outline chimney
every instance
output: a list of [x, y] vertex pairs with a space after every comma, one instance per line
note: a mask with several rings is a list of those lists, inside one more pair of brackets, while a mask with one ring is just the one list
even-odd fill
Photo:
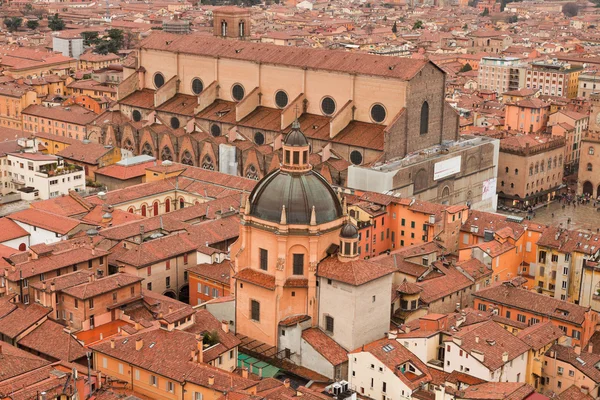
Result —
[[138, 338], [137, 340], [136, 338], [136, 342], [135, 345], [137, 351], [138, 349], [138, 351], [142, 349], [143, 345], [143, 340], [142, 338]]
[[582, 354], [581, 353], [581, 346], [577, 345], [576, 344], [573, 348], [574, 352], [578, 355]]
[[95, 274], [91, 273], [93, 274], [90, 274], [88, 278], [88, 282], [91, 283], [95, 281]]
[[284, 386], [287, 388], [291, 387], [290, 386], [290, 381], [289, 379], [285, 379], [284, 382]]
[[197, 359], [198, 363], [203, 363], [203, 336], [201, 335], [196, 335], [197, 345], [198, 354], [198, 358]]
[[136, 321], [134, 326], [136, 331], [138, 331], [142, 329], [141, 324], [137, 321]]
[[44, 390], [44, 392], [41, 392], [39, 398], [41, 400], [46, 400], [47, 398], [47, 394]]
[[475, 342], [478, 343], [479, 343], [479, 339], [480, 340], [478, 335], [476, 335], [475, 338]]
[[508, 356], [509, 356], [508, 352], [504, 352], [502, 355], [502, 359], [503, 363], [507, 363], [508, 361]]
[[397, 338], [397, 333], [395, 332], [390, 331], [387, 335], [388, 339], [392, 340]]
[[246, 379], [248, 379], [249, 373], [247, 368], [245, 367], [243, 367], [242, 370], [242, 377]]
[[169, 314], [171, 314], [173, 312], [173, 308], [170, 304], [168, 307]]
[[113, 339], [111, 339], [110, 342], [111, 349], [114, 349], [115, 347], [115, 340]]
[[588, 345], [588, 353], [593, 353], [593, 343], [590, 341]]
[[229, 325], [228, 321], [224, 320], [221, 321], [222, 325], [222, 329], [225, 333], [229, 333]]
[[210, 375], [208, 378], [208, 384], [209, 386], [213, 386], [214, 384], [214, 375]]
[[261, 379], [263, 376], [263, 367], [258, 367], [258, 374]]
[[46, 283], [44, 280], [42, 283], [42, 289], [45, 290], [46, 288]]

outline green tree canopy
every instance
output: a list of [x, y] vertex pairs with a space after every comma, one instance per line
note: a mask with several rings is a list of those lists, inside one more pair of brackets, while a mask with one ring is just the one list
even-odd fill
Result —
[[421, 20], [417, 20], [413, 25], [413, 30], [419, 29], [423, 29], [424, 27], [424, 25], [422, 21]]
[[467, 72], [472, 70], [472, 66], [468, 63], [466, 63], [460, 70], [459, 72]]
[[91, 46], [97, 44], [99, 40], [99, 35], [97, 31], [86, 31], [81, 33], [81, 35], [84, 41], [84, 45], [89, 46]]
[[14, 32], [18, 30], [21, 26], [23, 21], [22, 18], [18, 17], [10, 17], [5, 19], [4, 20], [4, 24], [8, 30], [10, 32]]
[[37, 29], [39, 26], [39, 22], [36, 20], [28, 20], [26, 25], [28, 29], [33, 30]]
[[55, 14], [51, 17], [49, 17], [48, 21], [48, 27], [53, 31], [59, 31], [64, 29], [66, 24], [65, 23], [59, 16], [57, 12], [56, 14]]

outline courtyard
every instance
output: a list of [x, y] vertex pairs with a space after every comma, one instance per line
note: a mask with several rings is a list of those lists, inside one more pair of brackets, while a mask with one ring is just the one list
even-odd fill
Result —
[[[531, 214], [532, 220], [546, 225], [555, 226], [561, 225], [564, 228], [573, 230], [588, 231], [595, 233], [600, 229], [600, 212], [596, 209], [600, 207], [600, 202], [594, 207], [593, 201], [586, 205], [565, 205], [558, 201], [555, 201], [547, 205], [542, 206], [534, 210], [534, 214]], [[506, 215], [513, 215], [519, 217], [527, 217], [527, 213], [514, 214], [503, 211], [498, 212]]]

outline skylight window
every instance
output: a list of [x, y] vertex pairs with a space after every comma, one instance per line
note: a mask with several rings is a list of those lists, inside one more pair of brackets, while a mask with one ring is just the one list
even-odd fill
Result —
[[395, 348], [392, 345], [388, 344], [384, 346], [383, 347], [384, 352], [389, 352], [393, 350]]

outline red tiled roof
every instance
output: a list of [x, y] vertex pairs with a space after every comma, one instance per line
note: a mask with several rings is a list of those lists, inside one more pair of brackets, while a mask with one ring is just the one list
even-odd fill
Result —
[[561, 329], [560, 329], [550, 321], [544, 322], [532, 325], [518, 332], [517, 337], [523, 341], [534, 350], [538, 350], [555, 341], [562, 337], [564, 334]]
[[12, 220], [24, 223], [25, 224], [38, 227], [53, 232], [63, 235], [67, 234], [77, 227], [81, 222], [75, 219], [49, 213], [45, 211], [30, 208], [9, 215], [6, 217]]
[[0, 243], [15, 239], [22, 237], [29, 236], [29, 233], [26, 231], [13, 221], [7, 218], [0, 218]]
[[31, 304], [27, 306], [22, 306], [15, 309], [7, 315], [0, 319], [0, 333], [11, 339], [15, 338], [29, 328], [41, 322], [46, 316], [52, 312], [52, 308], [47, 308], [37, 304]]
[[232, 270], [232, 264], [230, 260], [225, 260], [220, 263], [206, 264], [206, 263], [193, 266], [186, 269], [189, 273], [197, 275], [201, 277], [210, 279], [221, 283], [229, 286], [230, 280], [230, 273]]
[[360, 53], [351, 53], [343, 51], [320, 50], [314, 49], [273, 45], [260, 43], [233, 41], [224, 40], [207, 35], [180, 35], [164, 33], [153, 33], [141, 43], [140, 48], [150, 50], [158, 50], [218, 58], [245, 60], [255, 62], [301, 68], [337, 72], [378, 76], [403, 80], [409, 80], [429, 62], [424, 60], [405, 59], [390, 57], [382, 57]]
[[119, 273], [111, 275], [75, 286], [73, 286], [63, 289], [63, 293], [77, 298], [83, 300], [95, 297], [105, 293], [108, 293], [130, 285], [133, 285], [143, 280], [143, 278], [137, 276], [124, 273]]
[[325, 259], [319, 263], [317, 270], [317, 276], [342, 282], [357, 286], [361, 285], [382, 277], [393, 273], [395, 269], [375, 262], [373, 262], [357, 259], [345, 262], [340, 260], [335, 255]]
[[235, 274], [233, 278], [241, 281], [250, 283], [270, 290], [275, 290], [275, 278], [274, 276], [257, 270], [252, 268], [247, 268], [242, 270]]
[[[0, 382], [19, 376], [27, 372], [38, 369], [51, 363], [50, 362], [23, 350], [17, 348], [7, 343], [3, 342], [1, 343], [0, 360]], [[3, 393], [1, 393], [8, 396], [8, 393]]]
[[317, 328], [310, 328], [302, 331], [302, 339], [304, 340], [328, 361], [334, 366], [336, 366], [348, 361], [348, 352], [343, 348], [329, 336], [319, 329]]
[[53, 358], [57, 360], [71, 362], [77, 360], [86, 356], [86, 350], [75, 338], [65, 331], [63, 326], [51, 320], [47, 320], [40, 325], [18, 342], [19, 345]]

